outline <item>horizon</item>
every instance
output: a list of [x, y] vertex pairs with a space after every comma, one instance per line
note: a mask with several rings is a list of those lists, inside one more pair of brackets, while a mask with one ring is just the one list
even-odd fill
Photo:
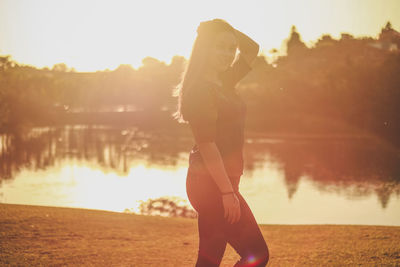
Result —
[[[167, 3], [159, 1], [137, 2], [93, 2], [63, 1], [55, 3], [46, 0], [31, 2], [2, 0], [0, 4], [0, 39], [0, 55], [10, 55], [12, 60], [22, 65], [40, 68], [52, 68], [55, 64], [64, 63], [68, 68], [78, 72], [113, 71], [121, 65], [130, 65], [134, 70], [142, 66], [142, 60], [148, 56], [170, 65], [174, 56], [189, 58], [197, 27], [201, 21], [216, 18], [224, 19], [260, 44], [260, 55], [270, 58], [272, 49], [277, 49], [282, 55], [285, 43], [290, 34], [291, 27], [295, 26], [303, 41], [308, 47], [312, 47], [322, 36], [328, 34], [334, 39], [339, 39], [342, 33], [350, 34], [356, 38], [369, 37], [376, 38], [386, 23], [390, 22], [395, 30], [400, 30], [400, 17], [394, 15], [400, 13], [400, 2], [393, 0], [388, 1], [384, 4], [371, 0], [367, 1], [357, 0], [350, 3], [343, 0], [323, 3], [313, 0], [305, 0], [300, 3], [291, 0], [279, 1], [250, 1], [243, 5], [244, 1], [223, 1], [213, 4], [206, 1], [204, 5], [194, 2], [180, 3], [176, 0]], [[125, 34], [131, 30], [135, 35]], [[231, 7], [226, 11], [226, 4]], [[184, 18], [188, 23], [181, 23]], [[132, 54], [133, 47], [137, 50]], [[254, 8], [257, 4], [261, 8]], [[274, 10], [273, 14], [268, 9]]]

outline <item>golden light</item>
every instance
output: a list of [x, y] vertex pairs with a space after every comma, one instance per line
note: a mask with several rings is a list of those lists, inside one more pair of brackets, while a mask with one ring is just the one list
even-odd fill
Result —
[[139, 1], [79, 1], [23, 0], [17, 1], [5, 0], [0, 3], [0, 54], [9, 54], [18, 62], [43, 67], [63, 62], [79, 71], [92, 71], [117, 68], [120, 64], [131, 64], [136, 68], [140, 66], [143, 58], [147, 56], [154, 57], [169, 64], [173, 55], [182, 55], [188, 58], [199, 22], [217, 17], [225, 19], [238, 29], [247, 33], [258, 42], [265, 54], [272, 48], [280, 48], [283, 40], [288, 37], [291, 25], [295, 25], [305, 41], [311, 43], [325, 33], [338, 37], [342, 31], [357, 35], [376, 35], [384, 24], [390, 19], [394, 28], [400, 28], [400, 3], [396, 0], [379, 1], [369, 0], [356, 0], [352, 1], [340, 0], [325, 2], [314, 0], [293, 1], [289, 0], [273, 1], [256, 0], [250, 1], [207, 0], [201, 1], [157, 0]]
[[91, 166], [84, 162], [78, 163], [72, 161], [64, 163], [62, 169], [56, 166], [42, 171], [38, 170], [33, 171], [27, 170], [22, 171], [11, 183], [5, 182], [1, 184], [2, 194], [2, 201], [11, 203], [20, 204], [75, 207], [83, 208], [107, 210], [121, 212], [127, 209], [137, 212], [141, 201], [145, 201], [150, 198], [169, 197], [176, 196], [186, 200], [185, 181], [187, 168], [183, 165], [180, 167], [169, 170], [155, 167], [146, 167], [140, 163], [132, 167], [127, 176], [121, 176], [113, 172], [106, 172], [99, 166]]
[[[55, 166], [44, 170], [23, 170], [11, 181], [0, 181], [0, 202], [18, 204], [84, 208], [106, 210], [122, 212], [126, 209], [138, 213], [140, 202], [161, 197], [166, 198], [178, 198], [189, 204], [186, 193], [185, 182], [187, 171], [187, 166], [183, 160], [175, 167], [155, 166], [147, 167], [142, 163], [138, 162], [131, 168], [126, 176], [119, 175], [113, 171], [101, 170], [101, 166], [91, 165], [87, 162], [65, 161], [59, 166]], [[241, 178], [240, 187], [240, 192], [244, 195], [256, 218], [260, 223], [275, 224], [287, 223], [292, 224], [306, 224], [312, 221], [319, 224], [328, 222], [338, 224], [348, 223], [363, 224], [367, 221], [379, 225], [396, 225], [399, 219], [399, 213], [400, 203], [399, 199], [393, 199], [387, 207], [383, 210], [377, 196], [373, 194], [350, 199], [334, 190], [322, 192], [315, 189], [315, 182], [306, 175], [302, 176], [296, 188], [296, 193], [288, 199], [288, 188], [285, 182], [284, 174], [279, 165], [268, 163], [254, 171], [250, 177], [246, 175]], [[370, 214], [375, 214], [373, 219]]]

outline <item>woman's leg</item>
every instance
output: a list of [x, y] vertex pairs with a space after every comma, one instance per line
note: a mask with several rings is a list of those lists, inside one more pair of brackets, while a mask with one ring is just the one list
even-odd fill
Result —
[[226, 247], [227, 242], [225, 234], [221, 231], [221, 227], [213, 221], [209, 214], [199, 213], [198, 216], [199, 247], [198, 252], [198, 256], [197, 261], [195, 266], [198, 267], [219, 266], [222, 260]]
[[200, 175], [188, 172], [186, 183], [186, 188], [189, 201], [198, 214], [198, 222], [199, 244], [198, 255], [196, 263], [196, 267], [200, 267], [204, 266], [215, 267], [219, 266], [222, 260], [226, 247], [227, 241], [225, 233], [223, 230], [224, 224], [222, 200], [215, 184], [213, 184], [212, 178], [205, 175]]
[[190, 173], [188, 172], [186, 183], [186, 187], [189, 200], [193, 207], [198, 213], [199, 248], [198, 253], [198, 258], [196, 263], [196, 267], [203, 266], [219, 266], [226, 248], [227, 241], [232, 246], [241, 257], [241, 260], [236, 263], [235, 266], [266, 266], [269, 259], [269, 255], [268, 248], [253, 214], [245, 200], [238, 190], [239, 181], [240, 177], [230, 177], [232, 184], [240, 202], [241, 214], [239, 221], [231, 224], [224, 218], [224, 210], [220, 193], [212, 177]]
[[240, 202], [241, 214], [239, 221], [232, 224], [227, 224], [226, 230], [227, 240], [229, 243], [242, 258], [233, 266], [237, 267], [242, 266], [262, 267], [266, 266], [269, 260], [269, 251], [260, 229], [250, 208], [240, 192], [236, 192]]

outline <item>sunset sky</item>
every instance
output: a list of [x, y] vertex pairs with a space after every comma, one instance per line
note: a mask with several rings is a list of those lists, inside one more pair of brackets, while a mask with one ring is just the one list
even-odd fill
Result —
[[130, 64], [135, 68], [139, 67], [143, 58], [147, 56], [154, 57], [169, 64], [175, 54], [189, 57], [198, 24], [202, 21], [217, 18], [225, 19], [235, 27], [247, 34], [260, 44], [263, 53], [268, 54], [271, 48], [280, 48], [284, 39], [288, 37], [292, 25], [296, 26], [304, 41], [310, 46], [323, 34], [328, 33], [337, 39], [343, 31], [358, 37], [365, 35], [376, 37], [386, 22], [390, 21], [396, 30], [400, 30], [400, 0], [232, 0], [206, 0], [198, 1], [186, 0], [94, 1], [70, 0], [66, 1], [44, 0], [0, 0], [0, 55], [11, 55], [17, 62], [36, 66], [40, 68], [47, 66], [51, 68], [54, 64], [63, 62], [77, 71], [92, 71], [108, 69], [113, 70], [121, 64]]

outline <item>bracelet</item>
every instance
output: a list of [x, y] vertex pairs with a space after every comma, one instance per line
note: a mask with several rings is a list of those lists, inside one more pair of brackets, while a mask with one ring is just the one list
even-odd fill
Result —
[[235, 192], [233, 191], [228, 191], [230, 192], [221, 193], [221, 195], [225, 195], [230, 194]]

